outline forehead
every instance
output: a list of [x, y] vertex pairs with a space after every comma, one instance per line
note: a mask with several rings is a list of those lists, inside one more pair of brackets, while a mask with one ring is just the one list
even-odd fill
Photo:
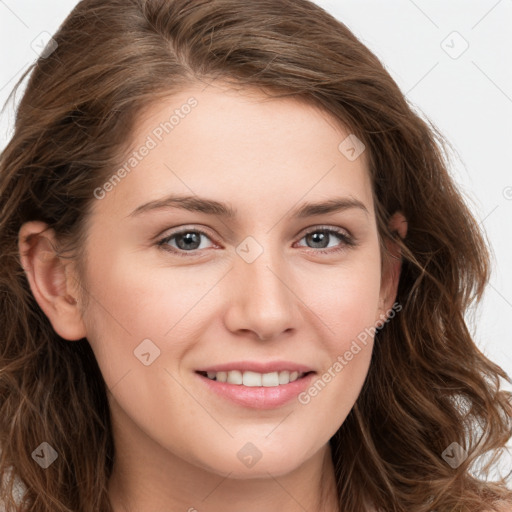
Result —
[[254, 89], [233, 90], [224, 86], [213, 85], [206, 87], [192, 87], [156, 102], [144, 110], [135, 123], [130, 150], [118, 168], [123, 169], [121, 181], [117, 179], [108, 196], [109, 202], [115, 202], [119, 208], [136, 208], [141, 200], [156, 200], [165, 193], [183, 193], [227, 199], [243, 208], [252, 206], [262, 208], [295, 203], [302, 198], [309, 200], [325, 199], [326, 195], [355, 196], [366, 204], [369, 211], [373, 209], [366, 155], [361, 146], [355, 147], [357, 152], [347, 153], [347, 146], [354, 146], [351, 132], [331, 115], [318, 107], [294, 98], [270, 98], [262, 92]]

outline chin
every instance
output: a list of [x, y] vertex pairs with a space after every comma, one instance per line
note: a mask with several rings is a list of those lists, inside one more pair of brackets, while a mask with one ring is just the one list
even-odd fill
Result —
[[254, 444], [249, 442], [243, 445], [241, 449], [237, 447], [234, 452], [230, 446], [216, 457], [214, 453], [208, 461], [203, 459], [202, 466], [207, 470], [218, 474], [225, 477], [228, 473], [230, 478], [239, 479], [269, 478], [269, 474], [275, 477], [283, 476], [292, 472], [298, 468], [310, 458], [299, 450], [295, 450], [290, 446], [290, 450], [284, 451], [281, 446], [276, 446], [273, 452], [267, 448], [258, 449]]

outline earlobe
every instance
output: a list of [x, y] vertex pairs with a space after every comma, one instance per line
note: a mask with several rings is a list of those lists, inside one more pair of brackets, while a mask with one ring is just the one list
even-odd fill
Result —
[[[387, 317], [396, 299], [401, 271], [402, 261], [401, 249], [397, 242], [386, 241], [387, 255], [384, 255], [384, 259], [381, 283], [381, 288], [378, 317], [382, 322], [382, 316]], [[400, 212], [395, 212], [389, 220], [389, 230], [393, 233], [397, 233], [402, 240], [407, 236], [408, 223], [404, 215]]]
[[35, 299], [51, 323], [55, 331], [63, 338], [69, 340], [79, 340], [86, 336], [84, 325], [74, 292], [69, 292], [75, 288], [74, 276], [69, 271], [70, 261], [59, 257], [56, 251], [57, 243], [54, 231], [48, 228], [48, 224], [38, 221], [31, 221], [24, 224], [19, 231], [18, 245], [20, 260]]

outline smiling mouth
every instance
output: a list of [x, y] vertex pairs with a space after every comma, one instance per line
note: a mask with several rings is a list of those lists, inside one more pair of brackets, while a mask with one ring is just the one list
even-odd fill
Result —
[[198, 371], [197, 373], [211, 380], [224, 383], [249, 387], [276, 387], [285, 385], [296, 381], [314, 372], [283, 371], [266, 373], [261, 373], [250, 371], [231, 370], [231, 371], [208, 372], [204, 371]]

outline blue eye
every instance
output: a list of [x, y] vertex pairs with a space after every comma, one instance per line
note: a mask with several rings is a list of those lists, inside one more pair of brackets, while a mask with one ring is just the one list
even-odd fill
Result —
[[[314, 230], [310, 230], [301, 240], [306, 240], [307, 246], [312, 249], [321, 249], [314, 252], [325, 253], [330, 253], [339, 251], [344, 249], [348, 246], [355, 246], [355, 241], [347, 233], [341, 230], [330, 228], [315, 228]], [[336, 244], [336, 238], [338, 241]], [[305, 245], [299, 245], [303, 247]], [[340, 246], [340, 241], [342, 242]]]
[[185, 256], [184, 252], [192, 252], [201, 249], [205, 249], [204, 244], [202, 247], [202, 237], [210, 240], [207, 234], [201, 231], [195, 230], [185, 230], [170, 235], [159, 241], [158, 245], [174, 253]]
[[[200, 230], [192, 229], [185, 229], [181, 231], [173, 233], [158, 241], [157, 245], [163, 249], [173, 254], [186, 257], [192, 257], [201, 255], [201, 250], [213, 247], [214, 245], [209, 235]], [[312, 253], [329, 254], [335, 253], [356, 245], [355, 241], [345, 230], [323, 227], [316, 227], [305, 234], [299, 241], [306, 240], [307, 245], [299, 244], [298, 247], [306, 247], [314, 251]], [[211, 241], [209, 246], [207, 241]]]

